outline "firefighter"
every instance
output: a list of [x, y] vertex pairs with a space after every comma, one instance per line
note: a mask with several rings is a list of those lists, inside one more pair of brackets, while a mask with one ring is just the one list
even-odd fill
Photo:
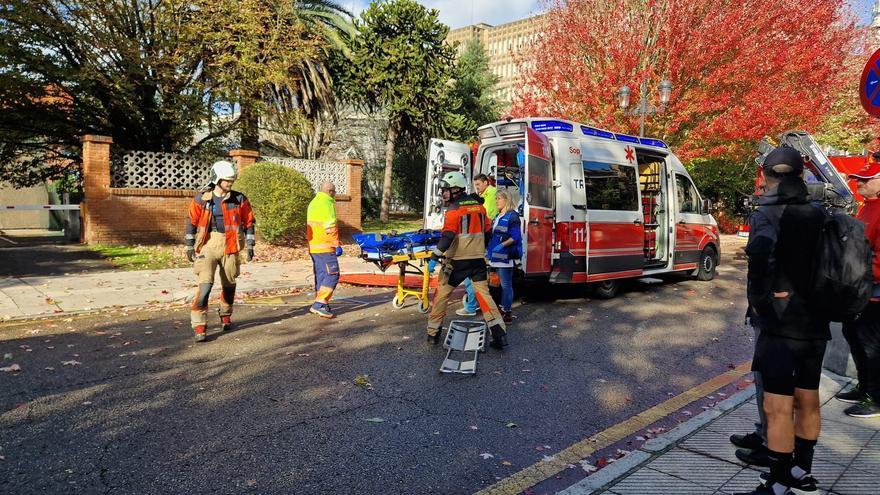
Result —
[[[473, 179], [473, 183], [478, 195], [482, 198], [490, 223], [496, 218], [499, 212], [496, 203], [497, 188], [491, 184], [489, 178], [484, 174], [479, 174]], [[460, 316], [475, 316], [479, 306], [476, 299], [472, 283], [470, 279], [465, 279], [464, 283], [466, 294], [463, 307], [455, 312]]]
[[335, 204], [336, 189], [334, 184], [330, 182], [324, 182], [320, 190], [310, 203], [307, 210], [307, 238], [309, 245], [309, 251], [313, 264], [313, 269], [315, 280], [315, 301], [310, 308], [310, 312], [324, 318], [333, 318], [334, 316], [329, 305], [330, 300], [338, 282], [340, 273], [338, 259], [342, 254], [339, 240]]
[[490, 347], [500, 349], [507, 345], [505, 325], [496, 305], [490, 296], [487, 281], [487, 270], [484, 257], [487, 236], [490, 226], [487, 214], [479, 197], [465, 192], [467, 184], [465, 176], [459, 172], [449, 172], [442, 177], [441, 190], [446, 207], [441, 239], [433, 251], [432, 260], [445, 258], [438, 280], [438, 284], [428, 321], [427, 332], [427, 341], [435, 344], [439, 343], [449, 295], [453, 290], [467, 278], [471, 278], [475, 291], [477, 300], [482, 310], [484, 319], [489, 327], [491, 335]]
[[240, 251], [245, 248], [247, 261], [251, 261], [254, 255], [255, 235], [255, 218], [250, 204], [245, 195], [231, 188], [238, 175], [233, 164], [227, 161], [218, 161], [212, 165], [212, 182], [195, 196], [189, 205], [185, 239], [188, 260], [194, 264], [194, 270], [199, 284], [191, 307], [191, 322], [196, 343], [206, 341], [206, 317], [208, 300], [213, 286], [215, 272], [219, 271], [222, 289], [219, 312], [223, 331], [230, 331], [237, 277], [240, 269]]

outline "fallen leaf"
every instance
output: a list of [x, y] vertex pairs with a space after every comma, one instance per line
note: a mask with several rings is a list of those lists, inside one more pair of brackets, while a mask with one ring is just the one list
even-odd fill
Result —
[[257, 483], [258, 482], [254, 479], [250, 479], [246, 481], [247, 486], [255, 486]]
[[19, 372], [21, 371], [21, 367], [17, 364], [12, 364], [11, 366], [5, 367], [0, 368], [0, 372]]
[[554, 459], [555, 461], [555, 456], [551, 456], [545, 455], [542, 457], [542, 461], [545, 462], [552, 462]]
[[596, 467], [599, 469], [604, 468], [607, 464], [607, 462], [605, 457], [601, 457], [597, 460], [596, 465]]
[[480, 454], [479, 454], [481, 458], [485, 460], [487, 459], [494, 458], [494, 455], [493, 455], [489, 453], [482, 453]]
[[508, 428], [516, 428], [517, 426], [517, 424], [512, 422], [509, 422], [504, 425]]
[[78, 361], [74, 360], [69, 360], [67, 361], [62, 361], [62, 365], [67, 366], [72, 366], [81, 365], [82, 363]]
[[13, 358], [13, 355], [10, 353], [5, 353], [4, 356], [4, 360], [8, 360]]
[[502, 460], [501, 463], [502, 465], [507, 466], [511, 466], [512, 464], [512, 463], [506, 460]]
[[468, 427], [472, 430], [478, 430], [478, 427], [474, 425], [472, 425]]
[[591, 464], [587, 461], [585, 460], [581, 460], [580, 463], [581, 468], [586, 472], [590, 473], [593, 472], [597, 471], [597, 467]]
[[368, 418], [364, 419], [364, 421], [372, 423], [382, 423], [386, 421], [382, 418], [376, 417], [372, 418]]
[[357, 385], [368, 389], [372, 388], [368, 375], [357, 375], [353, 381], [355, 385]]

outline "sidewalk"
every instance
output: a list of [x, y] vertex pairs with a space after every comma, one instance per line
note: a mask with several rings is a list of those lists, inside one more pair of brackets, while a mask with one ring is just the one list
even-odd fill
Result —
[[[731, 434], [752, 432], [757, 415], [754, 387], [752, 386], [661, 436], [647, 442], [639, 449], [563, 491], [559, 495], [605, 494], [609, 495], [686, 494], [720, 495], [752, 491], [758, 484], [758, 474], [766, 468], [747, 467], [734, 456], [736, 448], [727, 440]], [[874, 495], [879, 493], [877, 475], [880, 471], [880, 418], [858, 419], [845, 416], [842, 411], [849, 405], [833, 399], [833, 395], [848, 385], [849, 379], [825, 371], [820, 387], [822, 430], [816, 450], [812, 473], [820, 483], [817, 494], [856, 495]]]
[[[48, 277], [12, 277], [0, 279], [0, 320], [19, 319], [95, 310], [112, 307], [124, 307], [184, 302], [193, 296], [196, 285], [196, 280], [191, 268], [138, 271], [109, 271], [87, 274], [76, 274]], [[314, 281], [310, 259], [299, 261], [243, 264], [237, 285], [239, 294], [277, 289], [287, 289], [296, 287], [311, 288]], [[356, 257], [344, 256], [340, 258], [340, 269], [342, 273], [380, 273], [375, 266]], [[218, 280], [214, 286], [212, 297], [219, 297], [220, 285]]]

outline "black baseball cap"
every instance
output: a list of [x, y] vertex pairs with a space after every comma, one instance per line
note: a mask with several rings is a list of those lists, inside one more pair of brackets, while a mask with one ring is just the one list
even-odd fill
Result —
[[804, 168], [804, 161], [802, 155], [796, 150], [790, 147], [784, 146], [780, 146], [769, 153], [766, 157], [762, 165], [763, 170], [771, 170], [775, 173], [780, 175], [785, 174], [798, 174], [802, 172]]

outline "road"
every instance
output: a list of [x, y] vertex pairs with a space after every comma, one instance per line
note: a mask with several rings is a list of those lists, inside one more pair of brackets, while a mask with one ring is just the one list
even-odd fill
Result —
[[237, 328], [202, 345], [191, 342], [187, 309], [104, 313], [85, 317], [37, 321], [0, 327], [0, 367], [19, 366], [21, 371], [0, 373], [0, 493], [112, 493], [117, 494], [224, 493], [301, 494], [472, 493], [730, 369], [750, 359], [752, 331], [742, 325], [745, 263], [727, 252], [717, 280], [706, 283], [674, 277], [659, 283], [636, 283], [610, 301], [589, 300], [562, 287], [527, 296], [510, 331], [510, 346], [504, 353], [492, 350], [480, 357], [477, 377], [439, 375], [443, 351], [424, 342], [425, 317], [410, 306], [392, 310], [389, 291], [342, 287], [334, 306], [340, 317], [326, 322], [306, 313], [307, 295], [264, 300], [236, 307]]

